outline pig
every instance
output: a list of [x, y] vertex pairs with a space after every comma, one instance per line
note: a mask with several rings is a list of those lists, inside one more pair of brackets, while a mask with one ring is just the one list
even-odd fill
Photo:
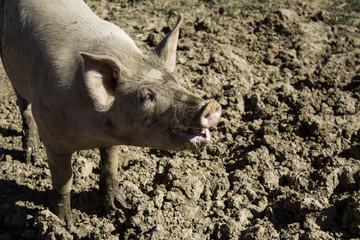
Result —
[[67, 226], [71, 224], [70, 192], [72, 187], [72, 176], [71, 157], [74, 152], [85, 149], [100, 148], [101, 165], [99, 187], [106, 211], [117, 210], [113, 200], [117, 198], [118, 145], [128, 145], [168, 150], [197, 150], [210, 142], [210, 129], [219, 122], [222, 110], [220, 104], [214, 100], [205, 100], [191, 93], [180, 85], [174, 75], [176, 60], [176, 50], [182, 17], [180, 15], [175, 26], [155, 48], [151, 54], [143, 54], [132, 39], [121, 29], [115, 25], [96, 16], [82, 0], [0, 0], [0, 32], [1, 56], [4, 68], [17, 94], [19, 108], [22, 114], [24, 127], [24, 146], [26, 162], [38, 158], [39, 135], [45, 147], [52, 180], [53, 189], [51, 209]]

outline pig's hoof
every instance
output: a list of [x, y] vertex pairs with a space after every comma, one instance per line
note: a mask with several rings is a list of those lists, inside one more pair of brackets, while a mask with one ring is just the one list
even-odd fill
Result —
[[34, 163], [35, 162], [40, 160], [40, 156], [38, 151], [36, 151], [38, 150], [30, 147], [29, 148], [25, 150], [24, 155], [25, 160], [28, 164], [32, 162]]
[[123, 200], [119, 194], [116, 194], [114, 198], [114, 204], [116, 208], [127, 209], [128, 209], [128, 206], [127, 205]]
[[28, 130], [24, 130], [23, 133], [23, 142], [24, 156], [26, 163], [36, 162], [36, 161], [40, 160], [40, 155], [39, 150], [40, 142], [39, 137], [36, 126], [31, 125], [31, 126]]
[[51, 210], [56, 214], [61, 221], [65, 224], [68, 231], [71, 231], [72, 223], [71, 209], [70, 200], [70, 193], [64, 194], [60, 194], [55, 191], [53, 191], [52, 202]]
[[120, 209], [125, 210], [129, 209], [128, 208], [126, 204], [118, 193], [112, 191], [105, 194], [103, 196], [103, 204], [105, 212], [108, 214], [112, 212], [116, 211]]

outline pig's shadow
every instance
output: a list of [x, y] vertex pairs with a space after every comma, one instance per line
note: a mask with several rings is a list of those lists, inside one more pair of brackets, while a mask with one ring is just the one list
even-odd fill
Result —
[[11, 159], [23, 159], [24, 157], [24, 152], [21, 150], [12, 149], [12, 150], [7, 149], [3, 148], [0, 147], [0, 156], [3, 155], [9, 155], [13, 158]]
[[[12, 180], [4, 180], [4, 176], [0, 181], [0, 220], [5, 214], [18, 211], [22, 212], [26, 212], [31, 215], [37, 215], [37, 210], [18, 206], [16, 203], [20, 201], [27, 201], [32, 202], [36, 205], [41, 205], [48, 209], [50, 208], [51, 194], [51, 190], [47, 191], [40, 191], [29, 187], [25, 185], [21, 185]], [[101, 202], [99, 190], [95, 189], [91, 189], [87, 191], [77, 192], [71, 192], [71, 204], [73, 209], [76, 209], [87, 214], [94, 214], [102, 216], [104, 213]], [[24, 153], [22, 150], [8, 149], [0, 147], [0, 156], [10, 155], [12, 159], [17, 159], [24, 162]], [[0, 134], [4, 137], [22, 136], [22, 133], [15, 130], [0, 127]], [[2, 211], [2, 205], [9, 206], [9, 210]], [[30, 181], [35, 181], [34, 179], [30, 179]], [[6, 174], [5, 172], [0, 174]], [[26, 214], [24, 218], [26, 220]]]
[[[23, 151], [14, 149], [11, 149], [11, 150], [0, 147], [0, 155], [11, 155], [13, 159], [22, 159], [24, 155]], [[13, 137], [22, 136], [22, 134], [16, 130], [8, 129], [0, 127], [0, 133], [2, 137]]]
[[[0, 219], [3, 219], [2, 224], [5, 232], [16, 232], [22, 230], [31, 229], [35, 223], [33, 218], [28, 219], [27, 217], [28, 215], [37, 216], [39, 211], [40, 211], [38, 207], [30, 208], [24, 206], [23, 202], [32, 202], [36, 206], [49, 206], [50, 191], [40, 191], [32, 189], [25, 185], [20, 185], [14, 180], [6, 180], [0, 179]], [[43, 234], [40, 239], [44, 239], [47, 237]], [[45, 229], [43, 229], [39, 232], [45, 232]]]
[[88, 191], [84, 191], [76, 193], [77, 192], [72, 192], [71, 195], [71, 204], [73, 209], [76, 209], [88, 215], [95, 215], [102, 216], [104, 215], [104, 211], [101, 202], [100, 194], [99, 190], [95, 189], [91, 189]]
[[[26, 228], [33, 228], [34, 222], [33, 218], [27, 219], [27, 215], [37, 216], [42, 207], [49, 210], [51, 199], [51, 190], [45, 191], [36, 190], [24, 185], [20, 185], [14, 180], [6, 180], [0, 179], [0, 219], [10, 219], [6, 225], [4, 230], [12, 231], [15, 230], [22, 230]], [[72, 192], [72, 205], [73, 209], [77, 209], [82, 212], [89, 214], [103, 215], [103, 211], [101, 207], [99, 193], [95, 188], [94, 190], [76, 193]], [[31, 208], [24, 206], [23, 202], [30, 202], [29, 206], [36, 206]], [[17, 222], [14, 227], [12, 224], [13, 220]]]
[[[37, 206], [42, 206], [48, 209], [50, 208], [51, 202], [52, 190], [44, 191], [33, 189], [25, 185], [20, 185], [13, 180], [6, 180], [0, 179], [0, 217], [7, 211], [6, 209], [2, 212], [1, 206], [17, 207], [17, 202], [25, 201], [32, 202]], [[94, 214], [101, 216], [104, 214], [101, 202], [100, 194], [97, 189], [92, 189], [88, 191], [76, 192], [71, 193], [71, 207], [89, 215]], [[29, 209], [27, 210], [31, 215], [36, 214], [37, 209]], [[25, 206], [24, 209], [27, 209]]]
[[22, 136], [22, 133], [12, 129], [9, 129], [0, 127], [0, 133], [3, 137], [12, 136]]

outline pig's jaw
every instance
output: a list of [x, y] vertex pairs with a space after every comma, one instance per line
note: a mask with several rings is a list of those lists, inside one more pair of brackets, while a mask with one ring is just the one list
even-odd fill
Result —
[[196, 148], [199, 148], [209, 143], [211, 138], [210, 136], [210, 132], [208, 128], [182, 128], [178, 127], [170, 130], [170, 134], [179, 138], [181, 138], [186, 141], [190, 143]]

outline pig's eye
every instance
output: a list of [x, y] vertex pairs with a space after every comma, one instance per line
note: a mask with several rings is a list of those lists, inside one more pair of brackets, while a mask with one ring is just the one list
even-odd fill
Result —
[[148, 101], [152, 101], [151, 102], [155, 100], [155, 98], [153, 94], [147, 94], [145, 98], [142, 99], [142, 102]]
[[152, 102], [155, 101], [155, 96], [153, 92], [148, 89], [144, 90], [146, 91], [141, 92], [139, 98], [139, 102], [143, 104], [144, 103], [148, 102]]

